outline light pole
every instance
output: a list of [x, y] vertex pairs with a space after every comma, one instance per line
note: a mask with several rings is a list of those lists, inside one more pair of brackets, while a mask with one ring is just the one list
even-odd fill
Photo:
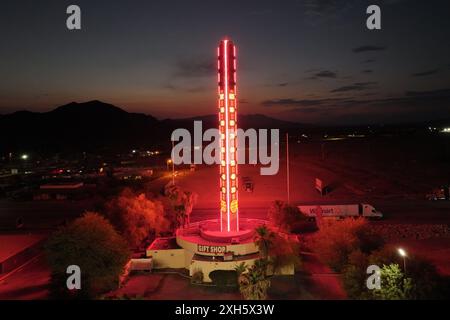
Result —
[[403, 259], [404, 272], [406, 275], [406, 260], [407, 254], [405, 250], [401, 248], [398, 248], [398, 252], [399, 254]]
[[172, 147], [171, 156], [172, 172], [172, 185], [175, 185], [174, 178], [175, 178], [174, 161], [173, 151], [174, 147], [174, 141], [172, 141]]
[[289, 205], [290, 201], [290, 180], [289, 155], [289, 136], [287, 132], [286, 134], [286, 161], [287, 179], [287, 202]]

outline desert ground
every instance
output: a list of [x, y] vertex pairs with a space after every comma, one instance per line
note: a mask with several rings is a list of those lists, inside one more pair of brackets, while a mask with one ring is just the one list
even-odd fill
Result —
[[[408, 224], [414, 225], [429, 224], [450, 225], [450, 201], [425, 201], [425, 194], [435, 187], [450, 183], [450, 137], [414, 136], [403, 135], [398, 137], [382, 136], [375, 138], [351, 138], [316, 141], [290, 139], [290, 200], [292, 204], [332, 204], [368, 203], [384, 213], [384, 219], [371, 224]], [[254, 183], [254, 192], [246, 192], [240, 187], [239, 201], [241, 217], [265, 219], [269, 204], [275, 200], [287, 200], [285, 143], [280, 144], [280, 160], [278, 174], [271, 176], [260, 176], [258, 165], [240, 165], [239, 177], [249, 176]], [[218, 166], [200, 165], [192, 172], [182, 167], [177, 167], [176, 182], [186, 189], [198, 193], [198, 201], [192, 214], [191, 221], [216, 218], [218, 213]], [[54, 205], [50, 203], [16, 203], [1, 201], [0, 206], [0, 216], [3, 222], [20, 215], [40, 228], [49, 223], [58, 224], [64, 218], [71, 219], [90, 207], [88, 203], [62, 202]], [[44, 259], [40, 258], [0, 281], [0, 298], [46, 298], [45, 283], [49, 276]], [[318, 262], [305, 257], [305, 267], [311, 276], [306, 280], [296, 276], [296, 282], [302, 289], [291, 288], [280, 280], [275, 287], [292, 292], [288, 296], [293, 299], [323, 298], [339, 299], [344, 297], [338, 281], [329, 281], [329, 270]], [[188, 281], [176, 275], [164, 274], [146, 275], [144, 285], [140, 283], [139, 278], [131, 279], [129, 292], [152, 299], [165, 299], [206, 298], [210, 292], [209, 288], [188, 290], [192, 295], [181, 294], [184, 290], [173, 292], [172, 287], [191, 288]], [[448, 238], [398, 239], [391, 241], [415, 254], [424, 256], [434, 263], [442, 274], [450, 275], [450, 242]], [[149, 183], [147, 189], [157, 194], [171, 180], [170, 173]], [[314, 178], [319, 178], [329, 185], [331, 192], [323, 197], [314, 189]], [[238, 298], [229, 292], [215, 295], [219, 298]], [[39, 220], [37, 211], [45, 213], [42, 217], [45, 221]], [[273, 298], [283, 297], [274, 290]]]

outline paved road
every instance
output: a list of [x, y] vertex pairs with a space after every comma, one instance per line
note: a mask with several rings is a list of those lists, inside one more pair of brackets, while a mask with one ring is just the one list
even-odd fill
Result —
[[[383, 213], [385, 218], [379, 221], [373, 223], [445, 223], [450, 224], [450, 202], [432, 202], [424, 200], [377, 200], [370, 203]], [[191, 221], [195, 222], [208, 219], [218, 219], [218, 208], [195, 208], [192, 214]], [[259, 219], [267, 219], [267, 207], [240, 207], [240, 217]], [[324, 199], [319, 203], [330, 203], [336, 204], [352, 203], [348, 201], [331, 199]]]
[[50, 277], [50, 273], [46, 264], [43, 256], [41, 255], [30, 261], [27, 264], [12, 272], [5, 279], [5, 275], [2, 276], [0, 282], [0, 300], [23, 300], [28, 299], [32, 300], [41, 299], [46, 299], [48, 294], [48, 284]]

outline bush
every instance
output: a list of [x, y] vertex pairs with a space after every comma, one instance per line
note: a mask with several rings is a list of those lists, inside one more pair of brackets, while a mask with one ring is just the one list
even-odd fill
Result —
[[[45, 246], [45, 251], [51, 271], [51, 294], [58, 298], [92, 298], [101, 293], [114, 289], [118, 286], [119, 279], [130, 256], [127, 243], [114, 229], [108, 221], [97, 213], [87, 213], [82, 217], [77, 219], [67, 226], [61, 228], [51, 236]], [[67, 277], [66, 270], [69, 265], [78, 265], [81, 270], [81, 290], [68, 291], [66, 284]]]
[[267, 292], [270, 287], [271, 282], [266, 276], [264, 270], [261, 266], [265, 264], [266, 261], [256, 260], [254, 265], [250, 267], [243, 273], [239, 277], [239, 289], [244, 299], [249, 300], [265, 300], [267, 297]]

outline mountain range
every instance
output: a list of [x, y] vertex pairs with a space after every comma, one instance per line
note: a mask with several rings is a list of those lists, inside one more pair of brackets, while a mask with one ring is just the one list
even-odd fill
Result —
[[[73, 102], [56, 108], [48, 112], [41, 112], [19, 111], [14, 113], [0, 116], [0, 152], [22, 151], [49, 152], [94, 151], [108, 150], [113, 151], [128, 150], [132, 148], [147, 147], [156, 147], [170, 145], [170, 136], [172, 131], [177, 128], [185, 128], [192, 131], [194, 119], [203, 121], [203, 130], [217, 126], [217, 115], [210, 115], [181, 119], [169, 119], [159, 120], [152, 116], [140, 113], [131, 113], [111, 104], [94, 100], [89, 102], [79, 103]], [[259, 114], [240, 115], [238, 121], [240, 128], [268, 128], [291, 129], [304, 126], [300, 124], [276, 119]]]

